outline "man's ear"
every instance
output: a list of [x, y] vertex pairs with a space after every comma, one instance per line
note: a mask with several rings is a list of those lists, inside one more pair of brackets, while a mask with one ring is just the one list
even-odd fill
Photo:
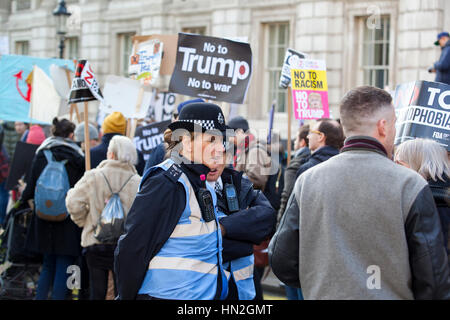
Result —
[[387, 120], [385, 119], [380, 119], [377, 123], [377, 132], [380, 137], [386, 137], [387, 133]]
[[69, 139], [74, 140], [74, 133], [70, 133], [68, 137]]
[[326, 142], [326, 138], [325, 134], [320, 134], [318, 140], [319, 143], [324, 143]]

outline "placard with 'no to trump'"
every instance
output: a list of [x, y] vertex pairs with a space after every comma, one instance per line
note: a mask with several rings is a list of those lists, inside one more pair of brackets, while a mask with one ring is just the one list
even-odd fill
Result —
[[300, 69], [292, 69], [291, 72], [292, 98], [294, 110], [295, 118], [308, 120], [312, 119], [329, 118], [328, 91], [326, 72], [326, 66], [325, 61], [317, 60], [301, 59]]

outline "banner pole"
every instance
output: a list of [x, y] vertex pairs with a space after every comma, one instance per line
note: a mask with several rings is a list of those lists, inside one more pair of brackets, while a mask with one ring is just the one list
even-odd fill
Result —
[[132, 119], [130, 118], [127, 119], [126, 135], [126, 136], [130, 138], [130, 134], [132, 122]]
[[91, 169], [90, 152], [90, 144], [89, 129], [88, 110], [88, 103], [86, 100], [84, 103], [84, 125], [85, 145], [85, 170], [88, 171]]
[[81, 119], [78, 108], [77, 104], [74, 104], [74, 108], [76, 113], [78, 123], [81, 123]]
[[290, 86], [289, 86], [287, 91], [288, 97], [287, 96], [288, 100], [288, 129], [287, 146], [288, 152], [287, 161], [287, 165], [289, 165], [291, 158], [291, 128], [292, 108], [292, 90]]

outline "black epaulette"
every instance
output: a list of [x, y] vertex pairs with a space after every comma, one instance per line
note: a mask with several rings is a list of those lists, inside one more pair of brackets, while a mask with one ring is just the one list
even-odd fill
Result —
[[176, 183], [182, 174], [182, 171], [179, 165], [178, 164], [174, 164], [163, 174], [166, 176], [172, 181]]

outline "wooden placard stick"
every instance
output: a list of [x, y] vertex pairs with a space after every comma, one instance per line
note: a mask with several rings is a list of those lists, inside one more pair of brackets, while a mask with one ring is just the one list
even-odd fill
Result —
[[126, 135], [128, 137], [130, 137], [131, 126], [132, 124], [132, 119], [130, 118], [127, 119]]
[[88, 103], [86, 100], [84, 103], [84, 122], [85, 150], [85, 170], [88, 171], [91, 169], [90, 152], [90, 143], [89, 128]]

